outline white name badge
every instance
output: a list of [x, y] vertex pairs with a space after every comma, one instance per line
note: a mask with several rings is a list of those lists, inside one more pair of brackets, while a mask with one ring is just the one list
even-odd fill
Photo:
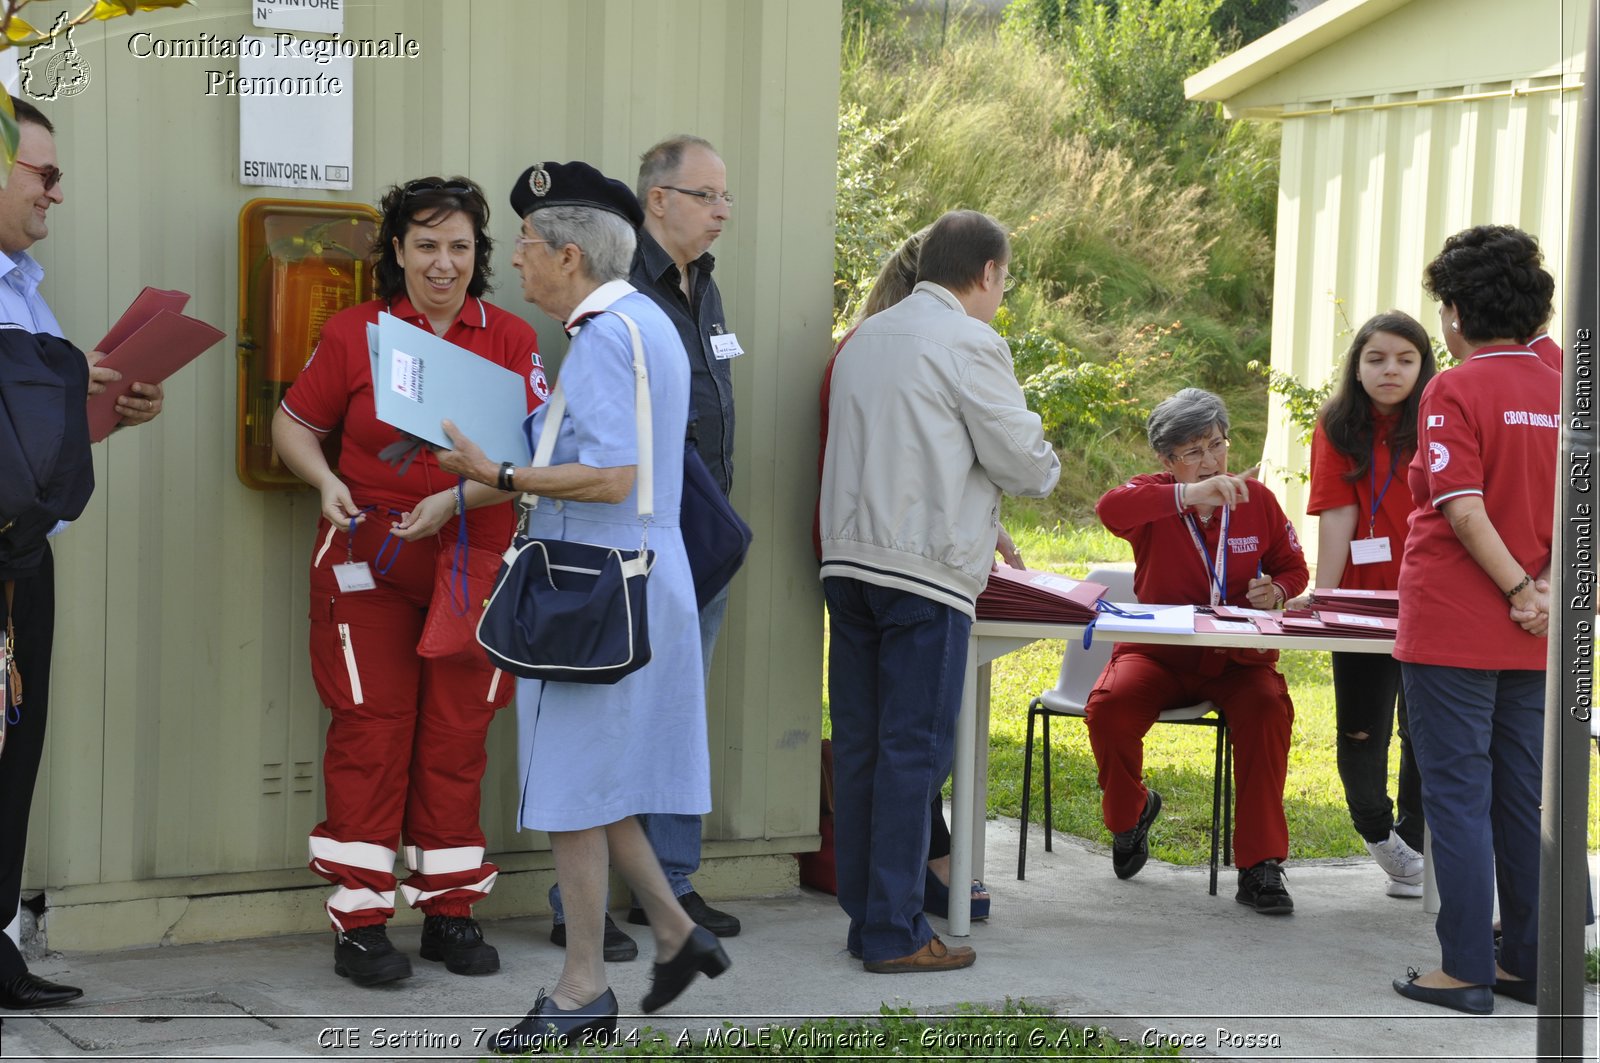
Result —
[[340, 590], [345, 593], [373, 590], [376, 585], [367, 562], [347, 562], [334, 565], [333, 570]]
[[735, 333], [711, 335], [710, 340], [714, 355], [719, 360], [728, 360], [739, 356], [744, 353], [738, 342]]
[[1357, 565], [1391, 562], [1392, 556], [1389, 536], [1382, 537], [1353, 540], [1350, 546], [1352, 564]]

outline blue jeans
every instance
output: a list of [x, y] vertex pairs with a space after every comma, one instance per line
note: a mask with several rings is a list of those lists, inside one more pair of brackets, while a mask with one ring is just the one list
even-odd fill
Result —
[[1474, 984], [1492, 984], [1496, 977], [1492, 931], [1494, 892], [1497, 886], [1503, 935], [1499, 964], [1513, 976], [1529, 979], [1536, 977], [1545, 673], [1531, 670], [1482, 670], [1403, 663], [1403, 672], [1410, 727], [1423, 784], [1423, 802], [1432, 840], [1430, 855], [1439, 887], [1440, 910], [1436, 923], [1444, 973]]
[[[638, 819], [660, 862], [675, 896], [681, 897], [694, 889], [689, 877], [699, 869], [701, 855], [701, 816], [657, 813], [637, 815]], [[730, 588], [724, 587], [699, 613], [705, 687], [709, 687], [713, 651], [726, 613]], [[565, 922], [558, 886], [551, 886], [549, 897], [555, 923]]]
[[961, 612], [918, 595], [841, 577], [829, 577], [823, 581], [830, 620], [829, 692], [834, 754], [838, 901], [850, 919], [846, 947], [868, 962], [910, 956], [935, 936], [922, 911], [930, 832], [929, 805], [953, 766], [955, 725], [960, 707], [971, 619]]

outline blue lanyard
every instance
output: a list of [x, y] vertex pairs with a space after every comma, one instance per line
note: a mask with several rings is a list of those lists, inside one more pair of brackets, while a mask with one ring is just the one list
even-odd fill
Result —
[[1369, 465], [1371, 489], [1373, 497], [1369, 514], [1369, 538], [1375, 538], [1375, 519], [1382, 502], [1394, 479], [1399, 455], [1392, 450], [1388, 476], [1381, 491], [1377, 488], [1375, 458], [1375, 439], [1369, 454]]
[[1082, 642], [1083, 647], [1086, 651], [1091, 648], [1097, 623], [1102, 613], [1109, 613], [1116, 616], [1128, 619], [1153, 619], [1156, 614], [1149, 612], [1137, 612], [1120, 607], [1116, 604], [1101, 598], [1095, 602], [1095, 615], [1085, 627]]
[[1226, 549], [1229, 525], [1229, 510], [1227, 506], [1218, 507], [1222, 513], [1215, 564], [1206, 550], [1203, 536], [1193, 515], [1189, 513], [1184, 513], [1184, 520], [1207, 571], [1210, 584], [1210, 605], [1225, 604], [1227, 591], [1227, 560]]
[[[379, 574], [387, 574], [392, 567], [406, 541], [395, 537], [391, 531], [382, 541], [372, 563]], [[353, 541], [355, 526], [353, 520], [351, 527], [347, 534], [347, 562], [353, 561]], [[357, 517], [379, 510], [375, 504], [360, 508]], [[389, 516], [397, 518], [401, 516], [400, 512], [386, 508], [381, 511]], [[384, 556], [392, 543], [395, 548], [388, 555], [388, 559], [384, 562]]]

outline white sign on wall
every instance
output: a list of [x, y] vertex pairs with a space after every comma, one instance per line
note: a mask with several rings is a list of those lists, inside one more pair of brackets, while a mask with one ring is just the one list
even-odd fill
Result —
[[343, 0], [248, 0], [252, 11], [253, 24], [258, 27], [276, 30], [291, 30], [335, 34], [342, 33], [344, 24]]
[[315, 54], [311, 49], [319, 43], [278, 34], [271, 38], [249, 38], [262, 43], [241, 53], [236, 89], [240, 107], [240, 183], [247, 185], [351, 190], [353, 161], [353, 58]]

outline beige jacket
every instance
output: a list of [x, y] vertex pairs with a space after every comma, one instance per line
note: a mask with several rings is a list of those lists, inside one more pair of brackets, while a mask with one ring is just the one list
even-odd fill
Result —
[[995, 549], [1001, 493], [1038, 497], [1049, 494], [1059, 478], [1060, 463], [1043, 434], [1040, 418], [1027, 409], [1006, 342], [987, 324], [967, 315], [954, 295], [939, 285], [922, 281], [905, 300], [863, 322], [837, 356], [832, 376], [820, 506], [822, 577], [839, 576], [916, 593], [973, 615], [976, 597], [986, 585]]

